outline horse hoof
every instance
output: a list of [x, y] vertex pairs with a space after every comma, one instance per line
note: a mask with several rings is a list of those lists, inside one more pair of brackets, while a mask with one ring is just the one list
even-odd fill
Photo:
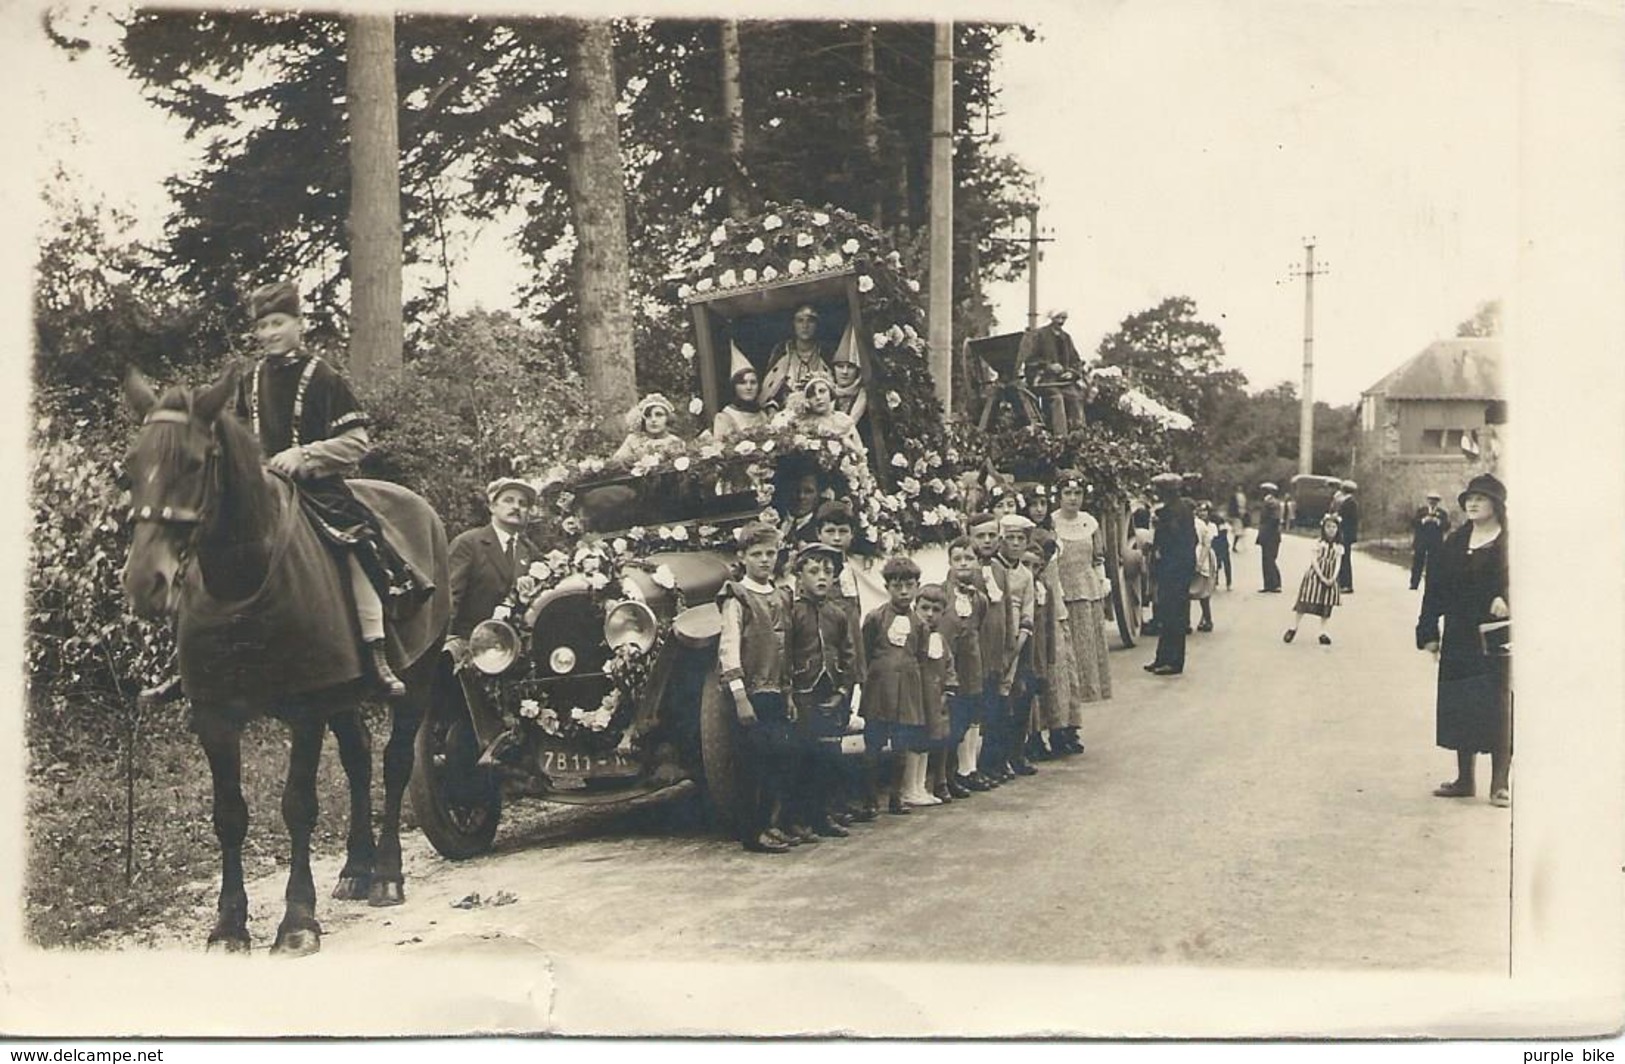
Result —
[[242, 937], [219, 935], [212, 934], [209, 938], [206, 947], [206, 952], [213, 954], [235, 954], [248, 955], [251, 950], [250, 940], [246, 936]]
[[272, 955], [294, 958], [312, 955], [320, 950], [320, 931], [316, 929], [295, 929], [279, 935], [271, 950]]
[[369, 890], [374, 890], [370, 876], [362, 875], [355, 876], [341, 876], [338, 880], [332, 893], [332, 897], [337, 900], [359, 901], [369, 899]]
[[368, 899], [369, 907], [386, 907], [404, 904], [404, 887], [401, 882], [385, 881], [373, 882]]

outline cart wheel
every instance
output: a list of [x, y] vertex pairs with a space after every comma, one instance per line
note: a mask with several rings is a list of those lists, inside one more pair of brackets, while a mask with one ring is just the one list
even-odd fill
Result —
[[501, 790], [493, 771], [477, 765], [481, 753], [460, 683], [444, 667], [436, 677], [429, 710], [419, 728], [414, 745], [414, 763], [409, 792], [415, 819], [436, 851], [448, 859], [459, 860], [482, 854], [490, 850], [501, 814]]
[[1130, 526], [1125, 513], [1115, 508], [1108, 512], [1104, 533], [1107, 557], [1107, 573], [1112, 582], [1109, 604], [1123, 648], [1134, 648], [1141, 634], [1143, 615], [1140, 588], [1143, 560], [1138, 550], [1129, 539]]
[[700, 733], [701, 759], [708, 806], [719, 827], [730, 832], [745, 818], [740, 806], [743, 795], [736, 756], [736, 714], [730, 698], [723, 692], [717, 668], [714, 664], [706, 673], [700, 696]]

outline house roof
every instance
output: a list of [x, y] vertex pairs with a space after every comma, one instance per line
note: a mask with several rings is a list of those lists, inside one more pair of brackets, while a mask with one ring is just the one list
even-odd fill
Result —
[[1501, 342], [1498, 337], [1481, 338], [1456, 338], [1434, 341], [1421, 352], [1369, 387], [1363, 394], [1381, 394], [1392, 400], [1437, 399], [1475, 400], [1505, 400], [1501, 369]]

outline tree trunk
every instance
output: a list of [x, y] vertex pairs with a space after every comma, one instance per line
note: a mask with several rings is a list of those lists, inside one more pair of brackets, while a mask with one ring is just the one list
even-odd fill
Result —
[[731, 20], [721, 22], [722, 101], [727, 140], [727, 171], [725, 184], [728, 213], [732, 218], [743, 219], [750, 213], [748, 186], [745, 165], [745, 128], [741, 80], [740, 41], [738, 22]]
[[350, 271], [352, 306], [350, 373], [363, 386], [400, 374], [404, 339], [402, 311], [402, 252], [394, 18], [389, 14], [360, 14], [347, 19], [347, 91], [349, 111], [351, 181], [350, 228]]
[[577, 244], [573, 264], [579, 307], [579, 332], [584, 373], [599, 426], [609, 435], [619, 435], [624, 429], [620, 419], [637, 398], [629, 289], [630, 284], [624, 182], [620, 155], [611, 24], [602, 20], [577, 21], [576, 33], [569, 69], [567, 164], [571, 210]]
[[865, 24], [861, 31], [861, 61], [863, 100], [862, 124], [865, 149], [870, 170], [876, 179], [869, 183], [869, 221], [877, 228], [884, 227], [883, 204], [879, 175], [884, 172], [880, 148], [880, 125], [873, 25]]

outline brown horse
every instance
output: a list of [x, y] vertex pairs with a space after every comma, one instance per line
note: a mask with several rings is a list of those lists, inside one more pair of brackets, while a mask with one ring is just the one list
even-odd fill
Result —
[[232, 373], [205, 389], [172, 388], [159, 398], [137, 370], [126, 381], [126, 397], [143, 422], [127, 460], [134, 532], [121, 583], [134, 611], [143, 616], [175, 615], [182, 684], [192, 705], [192, 724], [207, 757], [213, 780], [213, 822], [222, 853], [222, 884], [209, 947], [241, 952], [250, 946], [241, 854], [249, 817], [241, 786], [241, 729], [253, 717], [270, 715], [287, 723], [293, 744], [281, 805], [292, 848], [285, 909], [272, 952], [300, 955], [318, 950], [321, 938], [310, 866], [310, 841], [317, 817], [316, 774], [325, 731], [332, 729], [349, 783], [351, 806], [346, 861], [333, 896], [392, 906], [405, 900], [399, 836], [401, 803], [412, 769], [414, 736], [421, 720], [449, 618], [447, 543], [441, 522], [423, 499], [395, 485], [352, 481], [356, 494], [372, 505], [399, 550], [434, 581], [434, 598], [390, 626], [389, 655], [409, 691], [392, 706], [391, 732], [383, 757], [385, 800], [379, 836], [372, 835], [371, 737], [358, 707], [367, 683], [343, 570], [303, 517], [292, 484], [263, 468], [258, 441], [226, 410], [236, 383]]

